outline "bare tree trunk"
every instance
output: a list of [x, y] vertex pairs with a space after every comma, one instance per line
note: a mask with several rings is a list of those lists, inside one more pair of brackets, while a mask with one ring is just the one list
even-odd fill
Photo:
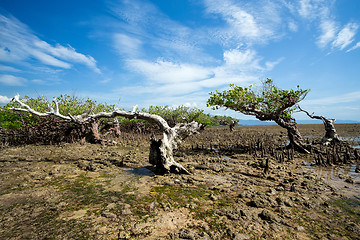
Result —
[[313, 114], [310, 114], [306, 111], [300, 108], [300, 106], [298, 106], [299, 109], [307, 114], [310, 118], [322, 120], [325, 128], [325, 134], [322, 138], [321, 140], [321, 144], [325, 145], [329, 145], [331, 143], [341, 142], [341, 141], [337, 133], [335, 128], [334, 123], [337, 120], [335, 119], [329, 119], [323, 116], [315, 116], [313, 112]]
[[175, 161], [173, 155], [174, 151], [178, 148], [182, 141], [186, 139], [189, 136], [197, 133], [201, 128], [201, 124], [194, 122], [189, 123], [179, 123], [174, 126], [167, 131], [163, 131], [163, 139], [157, 139], [153, 136], [151, 137], [151, 141], [149, 158], [149, 162], [154, 165], [155, 165], [157, 170], [161, 172], [166, 172], [189, 173], [183, 166]]
[[100, 122], [98, 121], [93, 121], [91, 122], [90, 123], [90, 130], [89, 137], [88, 141], [90, 142], [97, 143], [101, 143], [102, 141], [102, 140], [100, 136], [99, 130], [99, 126]]
[[229, 125], [230, 132], [232, 132], [233, 131], [235, 126], [237, 123], [236, 121], [232, 121]]

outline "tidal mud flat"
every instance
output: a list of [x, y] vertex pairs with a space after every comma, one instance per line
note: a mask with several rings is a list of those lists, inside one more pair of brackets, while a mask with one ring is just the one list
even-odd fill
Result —
[[[176, 153], [174, 158], [190, 171], [190, 175], [169, 174], [154, 175], [148, 162], [149, 146], [149, 135], [123, 133], [121, 138], [117, 139], [118, 144], [113, 146], [88, 144], [30, 145], [4, 148], [0, 150], [0, 239], [360, 239], [360, 221], [359, 180], [355, 170], [359, 163], [354, 161], [345, 165], [331, 166], [336, 173], [332, 177], [344, 185], [339, 186], [328, 180], [329, 175], [318, 174], [326, 168], [309, 165], [314, 161], [313, 156], [289, 152], [279, 159], [268, 156], [266, 152], [251, 150], [254, 145], [269, 141], [276, 146], [286, 145], [287, 135], [279, 126], [266, 126], [238, 126], [233, 133], [227, 128], [207, 128], [199, 135], [188, 138]], [[340, 124], [336, 126], [339, 135], [348, 141], [354, 147], [359, 146], [360, 124]], [[300, 132], [311, 143], [324, 135], [323, 125], [299, 125]], [[355, 169], [339, 177], [339, 170], [354, 165]]]

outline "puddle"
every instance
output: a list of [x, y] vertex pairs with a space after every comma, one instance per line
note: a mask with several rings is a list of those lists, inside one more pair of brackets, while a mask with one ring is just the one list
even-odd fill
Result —
[[[356, 173], [356, 168], [360, 168], [359, 163], [358, 165], [352, 164], [353, 165], [336, 166], [324, 167], [312, 165], [311, 163], [305, 162], [304, 172], [310, 171], [314, 173], [317, 178], [321, 178], [327, 183], [338, 190], [344, 195], [351, 198], [355, 198], [360, 200], [360, 173]], [[347, 178], [353, 181], [353, 183], [346, 182]]]
[[226, 160], [231, 160], [231, 157], [225, 156], [219, 156], [216, 158]]
[[360, 137], [350, 136], [352, 137], [342, 137], [340, 136], [339, 138], [344, 141], [360, 141]]
[[124, 167], [123, 169], [128, 173], [129, 173], [140, 176], [150, 176], [154, 175], [154, 172], [153, 172], [149, 169], [145, 167]]

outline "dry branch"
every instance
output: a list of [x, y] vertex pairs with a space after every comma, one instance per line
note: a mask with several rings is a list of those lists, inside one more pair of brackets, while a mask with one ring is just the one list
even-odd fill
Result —
[[180, 123], [171, 128], [169, 126], [167, 122], [160, 116], [152, 114], [136, 111], [137, 107], [136, 105], [131, 112], [116, 110], [112, 112], [101, 112], [94, 114], [85, 114], [73, 116], [65, 116], [60, 113], [58, 103], [54, 99], [55, 106], [55, 110], [50, 106], [51, 111], [43, 113], [36, 111], [19, 99], [19, 94], [17, 94], [13, 100], [20, 104], [21, 108], [11, 108], [15, 111], [28, 112], [41, 117], [50, 116], [52, 115], [65, 120], [74, 122], [81, 124], [93, 123], [102, 118], [109, 118], [122, 117], [130, 119], [141, 119], [158, 125], [163, 133], [163, 138], [157, 140], [154, 138], [151, 139], [152, 142], [150, 148], [149, 162], [154, 165], [159, 172], [169, 172], [169, 171], [189, 173], [183, 166], [175, 161], [173, 157], [173, 151], [178, 148], [178, 147], [183, 140], [190, 135], [198, 133], [201, 128], [202, 130], [202, 125], [196, 122], [186, 123], [187, 124]]
[[336, 131], [334, 124], [336, 120], [337, 119], [330, 119], [323, 116], [318, 116], [314, 115], [314, 113], [311, 114], [305, 110], [303, 110], [300, 106], [296, 106], [298, 107], [300, 111], [305, 112], [309, 117], [313, 119], [317, 119], [322, 120], [325, 128], [325, 135], [321, 140], [321, 144], [325, 145], [329, 145], [332, 142], [341, 142], [341, 141]]

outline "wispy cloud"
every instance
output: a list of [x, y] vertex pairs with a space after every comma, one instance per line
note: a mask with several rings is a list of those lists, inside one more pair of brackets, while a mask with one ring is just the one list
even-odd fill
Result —
[[205, 3], [207, 7], [208, 12], [214, 14], [220, 14], [234, 31], [234, 34], [236, 34], [242, 38], [256, 38], [260, 36], [261, 32], [260, 27], [256, 21], [254, 16], [240, 7], [236, 5], [232, 2], [227, 0], [223, 1], [223, 4], [219, 4], [219, 1], [210, 0], [206, 0]]
[[340, 48], [338, 49], [342, 50], [352, 43], [354, 41], [354, 37], [357, 32], [358, 28], [359, 28], [358, 24], [354, 23], [348, 23], [337, 35], [336, 39], [332, 42], [333, 47]]
[[0, 104], [6, 104], [10, 102], [11, 100], [11, 98], [9, 98], [6, 96], [4, 96], [0, 95]]
[[[155, 97], [171, 99], [170, 103], [175, 104], [177, 99], [198, 99], [201, 94], [203, 102], [212, 88], [225, 88], [229, 83], [246, 84], [257, 82], [263, 77], [265, 72], [274, 68], [282, 60], [266, 61], [251, 47], [255, 42], [264, 42], [274, 38], [276, 30], [282, 23], [277, 2], [267, 1], [261, 1], [265, 4], [253, 4], [249, 6], [243, 6], [234, 1], [204, 0], [204, 6], [208, 14], [219, 17], [224, 20], [225, 26], [211, 26], [192, 28], [172, 20], [149, 2], [140, 0], [141, 1], [121, 1], [111, 4], [111, 10], [120, 20], [121, 31], [115, 28], [112, 37], [113, 48], [122, 58], [128, 71], [142, 79], [141, 83], [129, 86], [124, 86], [114, 90], [118, 95], [131, 97], [132, 93], [151, 96], [152, 102]], [[216, 59], [207, 54], [209, 45], [222, 48], [223, 53]], [[294, 22], [291, 30], [296, 31]], [[287, 23], [283, 27], [288, 28]]]
[[3, 72], [19, 72], [20, 70], [10, 66], [2, 65], [0, 63], [0, 71]]
[[354, 50], [360, 47], [360, 42], [357, 42], [354, 46], [347, 50], [347, 52], [353, 51]]
[[[217, 15], [226, 22], [227, 25], [221, 27], [215, 30], [217, 32], [216, 36], [226, 44], [230, 42], [239, 41], [246, 42], [247, 44], [260, 43], [265, 43], [269, 40], [278, 38], [283, 34], [280, 30], [283, 23], [281, 16], [281, 9], [286, 8], [288, 6], [277, 1], [254, 1], [243, 3], [245, 2], [230, 0], [203, 0], [208, 14]], [[293, 24], [290, 26], [294, 31], [295, 25]]]
[[[214, 25], [184, 25], [171, 19], [148, 1], [144, 0], [120, 1], [111, 3], [111, 10], [118, 19], [115, 25], [120, 27], [114, 28], [111, 37], [113, 51], [120, 55], [121, 59], [132, 78], [142, 79], [141, 81], [114, 89], [117, 95], [131, 97], [134, 93], [152, 101], [156, 98], [169, 100], [169, 104], [176, 104], [179, 99], [197, 100], [206, 98], [208, 92], [214, 89], [222, 90], [230, 83], [245, 85], [258, 82], [286, 58], [280, 56], [270, 60], [262, 56], [255, 49], [259, 46], [263, 46], [280, 39], [295, 32], [302, 31], [304, 20], [310, 24], [305, 28], [312, 27], [315, 23], [315, 28], [317, 35], [313, 40], [321, 48], [336, 49], [343, 50], [350, 47], [357, 30], [357, 23], [340, 24], [330, 12], [334, 1], [314, 0], [301, 0], [295, 1], [273, 0], [240, 1], [232, 0], [203, 0], [195, 6], [203, 8], [206, 19], [216, 20]], [[219, 51], [215, 54], [209, 53], [210, 48]]]
[[298, 30], [298, 25], [294, 22], [296, 21], [290, 20], [289, 19], [288, 26], [289, 30], [293, 32], [297, 32]]
[[324, 48], [330, 47], [333, 49], [343, 50], [347, 47], [354, 41], [354, 37], [358, 31], [359, 25], [354, 22], [350, 22], [342, 26], [331, 13], [331, 9], [333, 6], [335, 1], [315, 0], [300, 0], [299, 4], [299, 8], [298, 12], [300, 16], [312, 22], [317, 21], [319, 22], [319, 27], [318, 25], [320, 35], [318, 37], [316, 42], [319, 47]]
[[0, 83], [5, 85], [12, 86], [24, 86], [26, 84], [27, 80], [25, 78], [13, 76], [14, 75], [2, 74], [4, 75], [0, 75]]
[[146, 1], [141, 0], [137, 1], [125, 1], [111, 2], [110, 9], [113, 13], [121, 21], [115, 22], [117, 27], [113, 29], [114, 32], [112, 36], [113, 47], [116, 52], [124, 57], [137, 58], [141, 55], [144, 57], [152, 57], [153, 61], [161, 57], [169, 59], [176, 59], [181, 61], [187, 59], [194, 63], [201, 63], [211, 61], [214, 59], [204, 51], [203, 47], [214, 42], [208, 37], [208, 33], [206, 29], [195, 29], [188, 27], [173, 20], [163, 13], [157, 7]]
[[78, 53], [75, 49], [70, 46], [65, 47], [59, 44], [52, 46], [44, 41], [40, 40], [27, 26], [15, 18], [13, 17], [7, 17], [1, 14], [0, 15], [0, 60], [4, 62], [22, 64], [27, 61], [35, 59], [41, 63], [53, 67], [67, 69], [71, 68], [73, 64], [83, 64], [87, 66], [97, 73], [101, 73], [96, 65], [96, 61], [93, 57]]
[[299, 3], [298, 12], [301, 17], [311, 20], [313, 20], [319, 17], [323, 17], [325, 16], [327, 17], [329, 13], [329, 8], [332, 3], [330, 1], [318, 0], [300, 0]]
[[196, 81], [208, 78], [214, 73], [209, 69], [198, 65], [194, 65], [185, 63], [181, 64], [162, 60], [158, 60], [155, 62], [151, 62], [143, 60], [129, 60], [128, 63], [129, 66], [132, 70], [142, 74], [148, 79], [153, 82], [162, 83], [183, 83]]
[[307, 105], [331, 105], [345, 103], [350, 103], [354, 102], [355, 103], [360, 101], [360, 91], [354, 91], [356, 92], [351, 92], [344, 94], [335, 96], [327, 97], [319, 99], [309, 100], [304, 100], [303, 103]]
[[113, 36], [113, 41], [114, 47], [118, 52], [119, 55], [124, 55], [127, 57], [134, 58], [138, 57], [141, 52], [141, 49], [142, 41], [134, 37], [132, 37], [124, 33], [115, 33]]
[[137, 60], [130, 60], [127, 62], [129, 70], [142, 75], [145, 80], [142, 85], [129, 87], [125, 87], [117, 89], [118, 93], [127, 95], [129, 93], [159, 95], [166, 97], [182, 95], [187, 96], [202, 92], [205, 97], [210, 88], [227, 86], [230, 83], [245, 84], [258, 82], [261, 75], [275, 66], [280, 61], [268, 62], [263, 62], [254, 50], [246, 49], [242, 50], [238, 49], [234, 49], [224, 52], [223, 57], [223, 61], [221, 65], [210, 67], [204, 67], [200, 65], [185, 63], [177, 63], [166, 61], [160, 59], [154, 62], [139, 59]]
[[317, 44], [322, 48], [324, 48], [336, 38], [336, 35], [338, 27], [336, 25], [335, 21], [326, 19], [328, 20], [325, 20], [321, 21], [320, 26], [321, 35], [318, 38]]

